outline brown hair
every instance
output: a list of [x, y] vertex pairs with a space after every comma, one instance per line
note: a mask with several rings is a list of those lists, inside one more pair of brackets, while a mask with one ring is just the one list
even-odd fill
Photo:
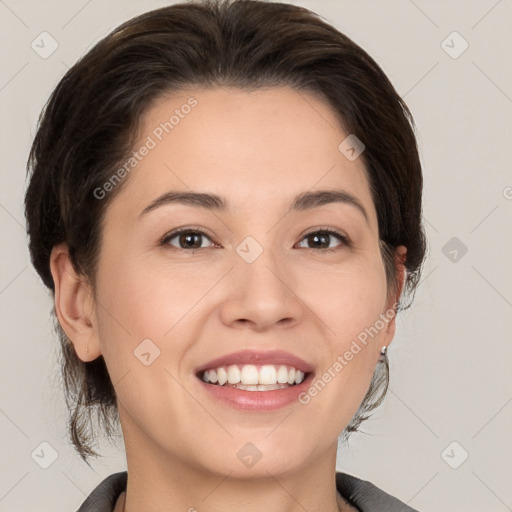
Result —
[[[68, 70], [53, 92], [41, 114], [27, 165], [30, 180], [25, 197], [25, 210], [32, 263], [46, 286], [55, 293], [49, 262], [52, 247], [66, 241], [76, 272], [88, 277], [94, 288], [102, 221], [110, 204], [127, 178], [99, 201], [92, 192], [105, 183], [133, 149], [141, 116], [158, 97], [170, 91], [179, 91], [191, 86], [232, 86], [248, 89], [285, 85], [315, 95], [333, 109], [346, 133], [353, 134], [366, 145], [363, 158], [377, 213], [382, 254], [390, 294], [398, 292], [394, 249], [400, 245], [407, 246], [405, 292], [411, 292], [412, 300], [427, 247], [421, 217], [422, 174], [411, 113], [382, 70], [367, 53], [346, 36], [305, 8], [260, 0], [205, 0], [177, 4], [147, 12], [124, 23], [99, 42], [72, 67]], [[102, 355], [92, 362], [82, 363], [57, 320], [53, 306], [52, 314], [62, 349], [62, 367], [66, 400], [70, 414], [69, 429], [72, 442], [83, 460], [98, 454], [89, 446], [95, 435], [86, 427], [94, 408], [109, 438], [118, 422], [116, 395]], [[342, 434], [347, 437], [383, 401], [389, 382], [389, 366], [386, 358], [384, 364], [378, 364], [369, 389], [357, 412]], [[398, 310], [407, 307], [401, 300]]]

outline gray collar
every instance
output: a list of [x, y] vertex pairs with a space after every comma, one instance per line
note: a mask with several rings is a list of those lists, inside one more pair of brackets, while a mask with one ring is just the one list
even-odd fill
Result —
[[[346, 473], [336, 472], [336, 486], [340, 494], [353, 506], [358, 508], [360, 512], [419, 512], [380, 489], [370, 482], [358, 478]], [[127, 480], [127, 470], [107, 476], [91, 493], [76, 512], [112, 512], [119, 495], [126, 490]]]

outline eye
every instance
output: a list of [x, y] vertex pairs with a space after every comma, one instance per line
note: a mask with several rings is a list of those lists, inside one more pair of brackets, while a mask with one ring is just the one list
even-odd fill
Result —
[[329, 247], [329, 238], [333, 236], [337, 238], [342, 242], [341, 246], [350, 246], [350, 242], [347, 236], [335, 230], [326, 228], [322, 228], [319, 230], [310, 232], [304, 236], [303, 240], [311, 241], [315, 244], [319, 245], [323, 245], [327, 244], [327, 247], [305, 247], [314, 250], [319, 250], [325, 252], [335, 252], [335, 249]]
[[[185, 229], [180, 229], [166, 235], [161, 241], [161, 245], [169, 245], [178, 249], [202, 249], [207, 247], [202, 246], [202, 238], [205, 237], [211, 240], [209, 236], [203, 231], [196, 229], [187, 228]], [[169, 242], [177, 237], [178, 245], [177, 247]]]

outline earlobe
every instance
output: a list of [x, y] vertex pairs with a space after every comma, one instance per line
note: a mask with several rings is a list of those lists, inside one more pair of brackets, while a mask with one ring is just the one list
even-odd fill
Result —
[[77, 274], [70, 259], [68, 247], [64, 243], [53, 247], [50, 259], [50, 267], [55, 285], [55, 292], [54, 299], [56, 315], [61, 326], [72, 343], [79, 358], [85, 362], [91, 361], [97, 358], [101, 353], [94, 314], [94, 301], [91, 289], [87, 281]]

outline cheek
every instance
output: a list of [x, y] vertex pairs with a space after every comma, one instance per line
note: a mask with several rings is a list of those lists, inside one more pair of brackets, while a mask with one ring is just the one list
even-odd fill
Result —
[[310, 392], [317, 393], [322, 397], [315, 406], [321, 407], [320, 402], [329, 410], [339, 412], [339, 426], [348, 423], [362, 401], [372, 379], [381, 338], [386, 329], [381, 315], [385, 306], [387, 293], [385, 271], [381, 259], [373, 258], [365, 260], [361, 259], [336, 271], [319, 274], [306, 296], [309, 295], [309, 303], [325, 325], [324, 334], [325, 357], [322, 357], [322, 368], [315, 377], [317, 383]]
[[98, 273], [98, 310], [101, 330], [100, 335], [102, 350], [106, 357], [110, 350], [117, 360], [119, 354], [126, 348], [127, 356], [133, 356], [133, 352], [144, 339], [152, 339], [162, 351], [174, 332], [181, 332], [187, 326], [198, 311], [197, 307], [206, 291], [213, 287], [220, 275], [215, 271], [207, 271], [197, 272], [197, 267], [192, 271], [191, 266], [167, 265], [160, 260], [125, 254], [121, 257], [118, 253], [116, 257], [102, 258]]
[[363, 330], [376, 322], [382, 312], [385, 305], [387, 293], [385, 271], [382, 261], [378, 257], [354, 259], [338, 268], [333, 266], [329, 269], [325, 268], [320, 272], [311, 273], [310, 279], [302, 284], [302, 296], [307, 299], [308, 303], [321, 317], [330, 329], [328, 330], [333, 338], [335, 344], [342, 346], [346, 341], [358, 335]]
[[372, 264], [367, 263], [347, 266], [345, 269], [321, 275], [309, 291], [308, 303], [322, 321], [324, 337], [322, 348], [326, 351], [321, 359], [322, 365], [308, 391], [303, 395], [301, 404], [310, 404], [315, 414], [329, 414], [337, 420], [331, 425], [333, 435], [344, 428], [356, 412], [368, 389], [374, 372], [377, 354], [386, 324], [381, 320], [387, 294], [384, 266], [376, 259]]
[[97, 286], [97, 305], [100, 343], [102, 352], [106, 360], [112, 365], [124, 367], [131, 362], [135, 348], [146, 338], [152, 339], [157, 333], [161, 333], [170, 322], [166, 318], [166, 304], [159, 302], [159, 296], [154, 293], [156, 283], [150, 279], [151, 274], [149, 268], [135, 258], [126, 251], [122, 254], [114, 252], [111, 247], [104, 247], [104, 251], [98, 267]]

